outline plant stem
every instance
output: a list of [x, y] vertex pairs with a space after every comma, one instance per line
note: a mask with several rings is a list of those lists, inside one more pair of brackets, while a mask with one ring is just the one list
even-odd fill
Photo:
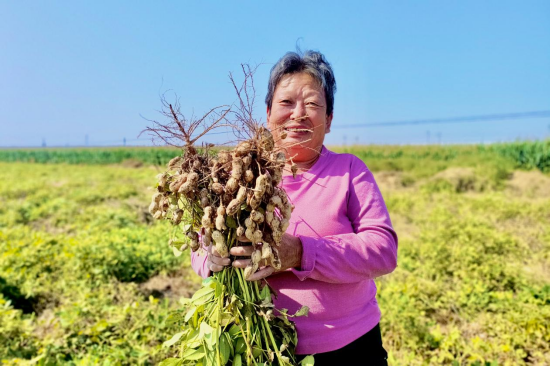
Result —
[[281, 359], [281, 354], [277, 346], [276, 342], [272, 333], [268, 322], [267, 319], [263, 318], [262, 318], [268, 334], [272, 342], [274, 349], [275, 352], [280, 363], [280, 365], [283, 365], [283, 363]]

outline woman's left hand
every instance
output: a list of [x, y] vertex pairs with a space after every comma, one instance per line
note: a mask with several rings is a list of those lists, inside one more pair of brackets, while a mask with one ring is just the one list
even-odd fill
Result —
[[[284, 234], [280, 245], [277, 247], [281, 264], [281, 271], [291, 268], [300, 268], [302, 257], [302, 243], [300, 238], [288, 234]], [[245, 259], [237, 259], [232, 262], [233, 267], [244, 268], [248, 266], [251, 262], [250, 258], [256, 247], [249, 244], [252, 242], [244, 236], [238, 238], [238, 241], [244, 243], [248, 243], [248, 245], [242, 246], [236, 246], [230, 249], [230, 254], [234, 256], [243, 257], [248, 257]], [[250, 276], [247, 280], [250, 281], [256, 281], [267, 277], [277, 271], [274, 268], [270, 266], [270, 263], [266, 263], [266, 265]]]

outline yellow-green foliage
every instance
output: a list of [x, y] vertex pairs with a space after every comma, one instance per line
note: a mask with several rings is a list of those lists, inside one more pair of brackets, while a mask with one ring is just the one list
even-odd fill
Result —
[[[384, 196], [399, 238], [399, 264], [395, 272], [378, 280], [378, 301], [381, 307], [383, 339], [393, 365], [496, 365], [549, 364], [549, 174], [540, 170], [520, 171], [513, 159], [478, 148], [458, 147], [447, 155], [437, 147], [358, 147], [351, 151], [362, 157], [374, 172]], [[178, 296], [191, 294], [200, 280], [190, 272], [188, 255], [175, 258], [166, 244], [167, 227], [162, 223], [153, 223], [146, 209], [150, 199], [155, 169], [147, 167], [96, 166], [18, 163], [0, 163], [0, 358], [4, 363], [69, 364], [151, 364], [170, 356], [160, 345], [178, 331], [166, 318], [168, 313], [179, 306]], [[164, 289], [159, 283], [173, 285]]]
[[[498, 189], [482, 192], [475, 190], [426, 190], [427, 183], [421, 181], [414, 187], [403, 188], [400, 184], [383, 184], [389, 181], [385, 174], [379, 173], [381, 188], [400, 239], [398, 267], [394, 273], [378, 280], [379, 292], [378, 301], [382, 309], [382, 325], [384, 340], [390, 352], [391, 363], [397, 365], [438, 365], [445, 364], [468, 365], [499, 365], [548, 364], [549, 355], [549, 175], [534, 171], [531, 180], [533, 187], [523, 192], [518, 191], [514, 180], [505, 179]], [[540, 195], [533, 195], [534, 189]]]
[[[180, 272], [180, 268], [189, 266], [189, 257], [176, 258], [166, 244], [166, 225], [152, 222], [146, 210], [151, 193], [147, 189], [156, 170], [109, 167], [1, 163], [0, 171], [0, 359], [10, 364], [18, 360], [33, 360], [41, 364], [55, 364], [67, 362], [86, 364], [109, 362], [113, 364], [151, 364], [168, 356], [161, 346], [167, 335], [177, 331], [166, 322], [166, 314], [178, 306], [177, 302], [150, 297], [153, 291], [142, 283], [153, 277]], [[189, 290], [198, 285], [198, 280], [191, 283]]]
[[0, 161], [9, 162], [58, 163], [77, 164], [112, 164], [126, 162], [130, 164], [145, 164], [164, 165], [179, 152], [174, 148], [162, 148], [134, 147], [118, 148], [46, 148], [24, 149], [4, 149], [0, 150]]
[[[367, 149], [363, 147], [335, 148], [339, 151], [352, 153], [358, 156], [363, 160], [373, 162], [370, 166], [371, 170], [414, 171], [415, 175], [424, 177], [429, 176], [449, 166], [478, 166], [482, 162], [493, 161], [493, 166], [512, 167], [523, 169], [532, 169], [536, 168], [544, 172], [549, 172], [550, 156], [550, 139], [542, 141], [531, 141], [482, 145], [441, 145], [419, 146], [371, 146]], [[0, 161], [9, 162], [59, 163], [78, 164], [109, 164], [122, 163], [130, 166], [143, 164], [164, 165], [179, 152], [175, 148], [161, 147], [116, 147], [112, 148], [45, 148], [23, 149], [0, 149]], [[416, 164], [421, 160], [427, 164], [421, 165]]]

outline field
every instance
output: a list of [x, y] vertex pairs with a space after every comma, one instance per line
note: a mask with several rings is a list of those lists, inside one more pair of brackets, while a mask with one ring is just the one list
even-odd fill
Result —
[[[0, 359], [3, 364], [154, 365], [171, 353], [161, 345], [179, 330], [166, 318], [168, 313], [179, 308], [179, 299], [192, 295], [201, 281], [190, 269], [188, 254], [176, 258], [166, 244], [169, 225], [153, 221], [147, 210], [158, 168], [176, 153], [172, 149], [128, 149], [32, 150], [0, 150]], [[549, 140], [536, 142], [472, 146], [362, 146], [334, 149], [358, 155], [375, 174], [399, 237], [399, 263], [396, 272], [377, 280], [382, 317], [383, 342], [390, 354], [390, 365], [549, 365], [549, 248], [550, 237]]]

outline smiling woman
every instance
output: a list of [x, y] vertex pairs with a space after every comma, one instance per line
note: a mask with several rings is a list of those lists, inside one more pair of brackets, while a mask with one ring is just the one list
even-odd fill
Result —
[[302, 57], [295, 53], [287, 53], [273, 68], [270, 77], [266, 99], [268, 125], [275, 136], [278, 145], [286, 150], [287, 157], [297, 164], [299, 169], [306, 170], [312, 166], [319, 157], [326, 133], [329, 133], [333, 116], [334, 96], [336, 89], [336, 84], [333, 72], [329, 64], [321, 53], [315, 52], [306, 52]]
[[268, 125], [272, 132], [281, 138], [275, 140], [286, 151], [286, 155], [303, 171], [307, 170], [316, 162], [319, 157], [325, 136], [330, 130], [332, 114], [328, 115], [326, 102], [325, 93], [319, 82], [309, 74], [303, 73], [287, 74], [280, 81], [274, 95], [274, 100], [267, 110], [267, 117]]
[[[361, 160], [351, 154], [337, 154], [326, 149], [323, 144], [332, 122], [334, 95], [336, 87], [333, 71], [324, 56], [318, 52], [309, 51], [302, 54], [288, 53], [272, 68], [266, 100], [268, 125], [279, 151], [285, 151], [286, 167], [281, 184], [294, 208], [285, 233], [278, 248], [281, 265], [277, 270], [268, 265], [260, 269], [247, 279], [251, 281], [265, 279], [278, 296], [274, 300], [276, 309], [297, 311], [303, 304], [310, 309], [307, 317], [294, 318], [298, 336], [296, 353], [300, 355], [315, 354], [315, 365], [387, 365], [387, 353], [383, 347], [379, 328], [380, 312], [375, 296], [377, 291], [373, 278], [392, 272], [397, 264], [397, 237], [392, 225], [383, 199], [372, 174]], [[226, 265], [245, 269], [251, 262], [251, 256], [259, 245], [242, 236], [237, 239], [244, 244], [230, 248], [231, 258], [222, 258], [213, 246], [209, 246], [207, 260], [192, 256], [193, 268], [203, 276], [223, 270]]]

